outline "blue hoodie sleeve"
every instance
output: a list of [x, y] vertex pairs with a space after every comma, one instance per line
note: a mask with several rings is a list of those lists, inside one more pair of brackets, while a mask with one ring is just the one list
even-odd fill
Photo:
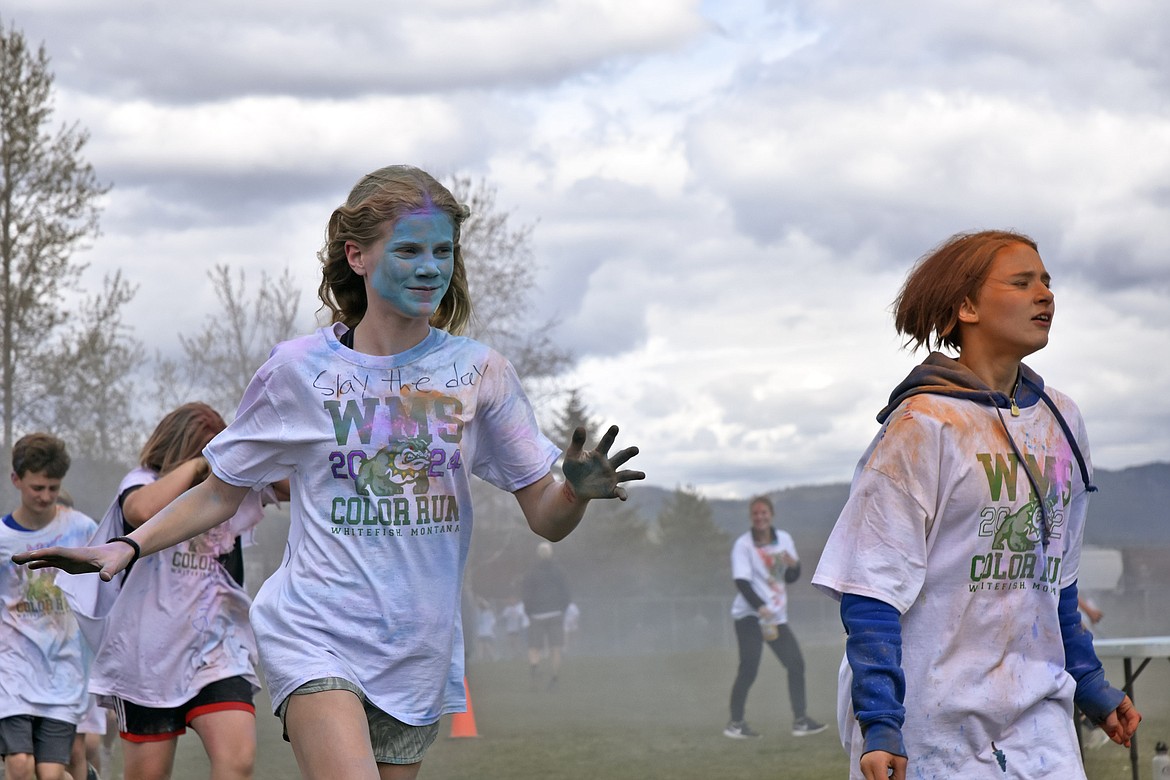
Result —
[[900, 615], [894, 607], [880, 600], [852, 594], [843, 594], [841, 602], [841, 617], [847, 633], [846, 654], [853, 676], [851, 695], [853, 709], [862, 731], [864, 743], [863, 753], [879, 750], [902, 756], [908, 756], [901, 731], [905, 716], [905, 677], [901, 665], [901, 632]]
[[1076, 682], [1075, 705], [1095, 723], [1100, 724], [1116, 709], [1123, 699], [1124, 693], [1111, 686], [1105, 679], [1101, 661], [1097, 658], [1092, 642], [1092, 634], [1083, 624], [1078, 608], [1078, 584], [1074, 582], [1061, 591], [1058, 604], [1058, 615], [1065, 654], [1065, 669]]

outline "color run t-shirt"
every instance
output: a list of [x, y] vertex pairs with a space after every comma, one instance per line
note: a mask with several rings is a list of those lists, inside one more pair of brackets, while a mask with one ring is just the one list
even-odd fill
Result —
[[87, 545], [96, 527], [94, 520], [72, 509], [60, 508], [56, 517], [43, 528], [36, 530], [22, 529], [9, 516], [0, 521], [0, 718], [21, 715], [50, 718], [76, 724], [85, 712], [88, 702], [86, 679], [91, 655], [65, 598], [55, 583], [56, 569], [31, 569], [11, 562], [12, 554], [54, 546], [77, 547]]
[[261, 586], [251, 615], [274, 708], [297, 687], [312, 679], [335, 676], [356, 682], [375, 706], [408, 724], [422, 725], [465, 707], [463, 639], [459, 619], [461, 583], [472, 530], [471, 474], [509, 492], [528, 486], [547, 474], [561, 452], [542, 434], [512, 366], [500, 354], [482, 344], [435, 329], [417, 346], [396, 356], [367, 356], [339, 343], [345, 326], [338, 324], [278, 346], [247, 389], [236, 420], [204, 450], [215, 474], [230, 484], [253, 487], [289, 477], [292, 489], [290, 534], [283, 565]]
[[[121, 588], [107, 617], [103, 639], [91, 672], [90, 691], [100, 696], [114, 696], [150, 708], [170, 708], [186, 703], [208, 684], [235, 676], [245, 677], [259, 691], [255, 641], [248, 622], [249, 598], [217, 558], [233, 549], [235, 537], [250, 530], [263, 518], [260, 493], [250, 492], [233, 518], [194, 538], [137, 560], [123, 582], [91, 583], [108, 589]], [[153, 483], [159, 476], [151, 470], [139, 467], [126, 475], [119, 486], [118, 497], [133, 487]], [[123, 523], [120, 503], [116, 498], [102, 523], [117, 528]]]
[[[1070, 444], [1053, 413], [1041, 402], [1002, 418], [1027, 463], [1018, 462], [994, 407], [939, 395], [923, 394], [911, 397], [892, 413], [860, 461], [848, 500], [827, 543], [811, 583], [837, 598], [847, 592], [884, 601], [902, 613], [902, 664], [906, 678], [904, 739], [909, 755], [908, 778], [1084, 778], [1071, 716], [1075, 682], [1067, 672], [1057, 610], [1060, 589], [1076, 580], [1088, 497]], [[843, 741], [851, 751], [851, 778], [857, 778], [862, 738], [850, 705], [851, 671], [843, 662], [839, 699]], [[1067, 421], [1086, 460], [1089, 452], [1081, 415], [1071, 399], [1049, 388], [1049, 393]], [[1048, 517], [1048, 543], [1043, 542], [1040, 500]], [[1035, 497], [1024, 468], [1034, 473], [1042, 495]]]
[[[787, 532], [775, 529], [776, 539], [767, 545], [755, 546], [750, 530], [737, 538], [733, 545], [731, 553], [732, 580], [747, 580], [756, 594], [774, 614], [768, 622], [779, 624], [787, 623], [787, 597], [784, 577], [787, 567], [782, 561], [781, 552], [787, 552], [794, 560], [798, 557], [793, 539]], [[759, 614], [738, 590], [732, 604], [731, 614], [735, 620]]]

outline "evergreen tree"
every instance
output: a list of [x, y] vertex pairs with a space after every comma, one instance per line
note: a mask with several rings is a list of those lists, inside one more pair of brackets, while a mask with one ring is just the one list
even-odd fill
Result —
[[585, 447], [592, 448], [602, 433], [599, 429], [600, 423], [593, 419], [581, 396], [581, 391], [576, 388], [569, 390], [565, 405], [560, 414], [550, 427], [547, 434], [554, 443], [563, 448], [567, 448], [577, 427], [584, 427], [587, 435]]
[[657, 535], [659, 546], [657, 561], [658, 579], [668, 595], [713, 595], [726, 592], [730, 578], [730, 539], [714, 522], [712, 509], [706, 499], [690, 486], [677, 488], [661, 509], [657, 517]]
[[562, 561], [574, 584], [574, 592], [588, 598], [642, 596], [646, 594], [654, 577], [652, 548], [648, 535], [648, 523], [630, 503], [618, 501], [593, 501], [578, 529], [557, 546], [564, 549]]

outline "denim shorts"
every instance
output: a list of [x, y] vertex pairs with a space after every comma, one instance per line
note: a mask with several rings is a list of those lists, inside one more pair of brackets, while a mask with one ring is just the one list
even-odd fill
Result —
[[343, 678], [328, 677], [309, 681], [296, 689], [280, 705], [277, 712], [284, 726], [284, 740], [288, 740], [286, 716], [290, 696], [311, 694], [331, 690], [345, 690], [354, 693], [362, 702], [369, 725], [370, 738], [376, 763], [406, 765], [421, 762], [427, 750], [436, 739], [439, 731], [439, 721], [417, 727], [402, 722], [374, 706], [357, 685]]

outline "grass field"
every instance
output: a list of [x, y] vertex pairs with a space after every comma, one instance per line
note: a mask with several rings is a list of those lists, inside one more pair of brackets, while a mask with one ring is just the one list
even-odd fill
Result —
[[[685, 654], [654, 658], [567, 658], [558, 689], [530, 691], [527, 665], [521, 660], [477, 663], [470, 667], [469, 680], [478, 739], [450, 739], [450, 725], [445, 718], [441, 735], [425, 760], [420, 779], [459, 778], [654, 780], [790, 778], [794, 780], [840, 780], [847, 777], [847, 761], [837, 739], [834, 712], [836, 674], [842, 649], [838, 646], [805, 648], [810, 715], [831, 725], [819, 735], [794, 739], [789, 732], [791, 721], [782, 669], [773, 657], [767, 655], [748, 702], [747, 720], [765, 736], [756, 740], [731, 740], [722, 736], [735, 661], [733, 650]], [[1137, 682], [1138, 703], [1146, 717], [1141, 729], [1141, 770], [1147, 779], [1155, 741], [1170, 740], [1170, 664], [1154, 661]], [[267, 713], [267, 700], [259, 701], [257, 780], [273, 780], [299, 777], [290, 747], [280, 739], [279, 721]], [[1089, 752], [1086, 761], [1089, 780], [1126, 780], [1130, 777], [1128, 751], [1111, 744]], [[198, 739], [193, 733], [181, 739], [174, 780], [205, 780], [209, 772]], [[1112, 681], [1121, 678], [1120, 666], [1106, 665]]]

